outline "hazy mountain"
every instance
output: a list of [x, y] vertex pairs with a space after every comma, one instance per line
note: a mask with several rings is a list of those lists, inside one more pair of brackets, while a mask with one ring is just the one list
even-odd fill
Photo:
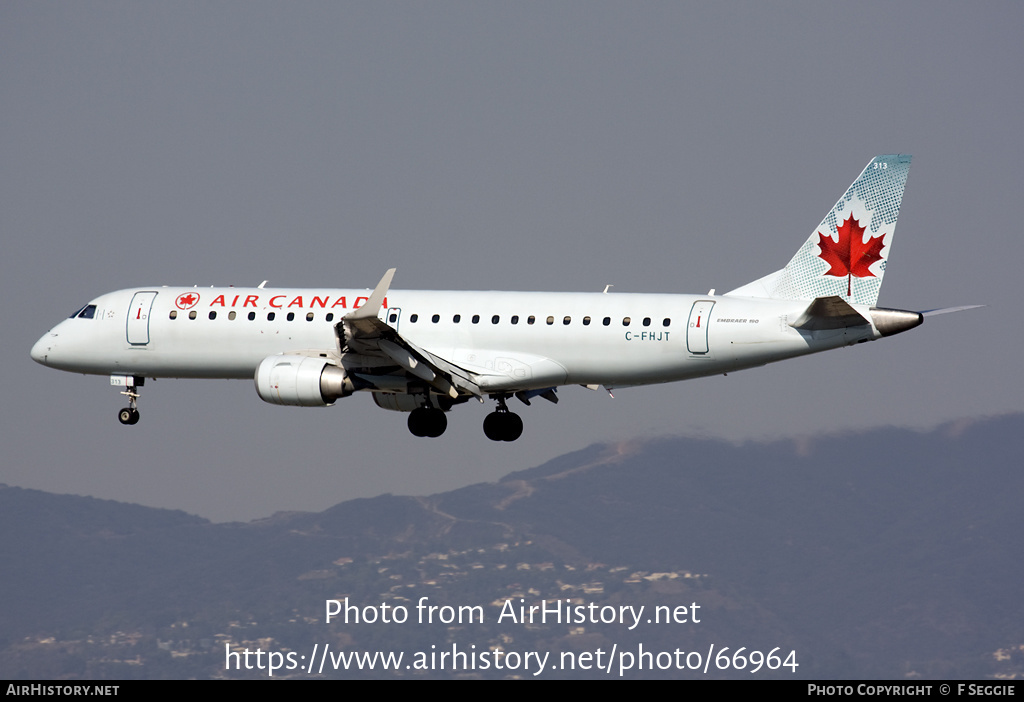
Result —
[[[895, 429], [737, 445], [708, 439], [670, 438], [590, 447], [501, 480], [427, 497], [382, 497], [349, 501], [317, 514], [285, 513], [251, 523], [213, 524], [185, 513], [7, 487], [0, 489], [0, 645], [1, 677], [260, 677], [266, 671], [224, 671], [226, 645], [310, 654], [315, 643], [339, 651], [463, 649], [572, 652], [603, 650], [708, 651], [710, 646], [796, 653], [796, 677], [980, 677], [1024, 671], [1024, 608], [1021, 604], [1024, 475], [1020, 469], [1024, 414], [947, 425], [929, 432]], [[639, 626], [497, 623], [501, 603], [560, 599], [600, 605], [700, 605], [701, 623]], [[435, 605], [481, 605], [487, 621], [454, 625], [324, 623], [324, 600], [347, 598], [358, 606], [405, 605], [410, 612], [424, 595]], [[642, 676], [701, 677], [700, 671], [645, 671]], [[606, 676], [605, 673], [547, 670], [543, 676]], [[750, 677], [750, 672], [714, 671], [708, 677]], [[281, 671], [276, 674], [306, 677], [302, 670]], [[491, 668], [482, 676], [509, 675]], [[793, 677], [785, 667], [773, 676]]]

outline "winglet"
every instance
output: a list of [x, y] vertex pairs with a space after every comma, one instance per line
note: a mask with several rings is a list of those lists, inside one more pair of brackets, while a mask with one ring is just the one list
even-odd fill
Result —
[[392, 268], [387, 270], [371, 294], [366, 303], [355, 310], [346, 315], [345, 318], [351, 320], [377, 317], [390, 287], [396, 269]]

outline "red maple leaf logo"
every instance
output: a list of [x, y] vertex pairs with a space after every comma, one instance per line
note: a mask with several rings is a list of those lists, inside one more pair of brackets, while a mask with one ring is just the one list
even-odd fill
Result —
[[862, 240], [865, 228], [856, 221], [852, 213], [838, 228], [838, 242], [833, 241], [832, 237], [819, 233], [820, 239], [818, 243], [820, 250], [819, 257], [830, 265], [830, 269], [823, 274], [836, 277], [848, 276], [848, 284], [847, 297], [851, 295], [852, 277], [876, 277], [869, 269], [872, 264], [882, 260], [881, 251], [883, 247], [884, 232], [876, 237], [870, 237], [866, 243]]
[[179, 296], [176, 300], [176, 306], [180, 309], [187, 309], [197, 303], [199, 299], [199, 295], [194, 293], [187, 293]]

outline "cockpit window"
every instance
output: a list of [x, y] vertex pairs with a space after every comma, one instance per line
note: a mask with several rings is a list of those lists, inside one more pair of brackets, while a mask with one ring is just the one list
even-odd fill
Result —
[[89, 304], [73, 313], [69, 318], [76, 318], [90, 319], [94, 318], [96, 308], [96, 304]]

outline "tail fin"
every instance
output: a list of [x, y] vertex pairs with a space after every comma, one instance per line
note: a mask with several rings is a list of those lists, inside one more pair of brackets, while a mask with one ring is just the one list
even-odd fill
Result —
[[875, 306], [886, 267], [911, 159], [910, 155], [883, 155], [872, 159], [785, 268], [727, 293], [732, 296], [809, 300], [836, 295], [850, 303]]

